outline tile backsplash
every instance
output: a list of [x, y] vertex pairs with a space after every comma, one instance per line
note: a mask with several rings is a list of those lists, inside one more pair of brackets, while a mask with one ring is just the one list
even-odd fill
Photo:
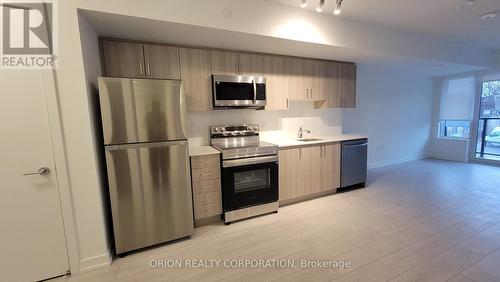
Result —
[[341, 109], [313, 109], [312, 103], [306, 102], [295, 102], [291, 101], [289, 107], [288, 111], [231, 110], [223, 110], [204, 113], [194, 113], [188, 114], [188, 125], [190, 144], [195, 145], [207, 145], [210, 143], [209, 138], [209, 126], [214, 125], [218, 125], [248, 123], [254, 123], [259, 124], [263, 133], [281, 131], [285, 134], [290, 135], [295, 134], [299, 126], [303, 125], [313, 133], [320, 135], [341, 133], [342, 130]]

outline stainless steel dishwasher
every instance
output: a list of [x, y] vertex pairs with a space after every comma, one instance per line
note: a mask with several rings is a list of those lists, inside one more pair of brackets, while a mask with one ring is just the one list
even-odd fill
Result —
[[366, 183], [367, 175], [367, 163], [368, 139], [357, 139], [359, 140], [347, 141], [342, 142], [341, 165], [341, 188], [350, 186], [360, 184], [364, 187]]

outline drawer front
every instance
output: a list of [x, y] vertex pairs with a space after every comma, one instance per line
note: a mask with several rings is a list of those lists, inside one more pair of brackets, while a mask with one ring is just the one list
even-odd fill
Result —
[[195, 182], [193, 182], [193, 193], [195, 194], [199, 194], [209, 192], [221, 191], [221, 183], [220, 179], [214, 179], [212, 180], [203, 180]]
[[210, 192], [194, 195], [195, 219], [199, 219], [212, 216], [218, 215], [222, 213], [221, 194], [220, 190], [214, 192]]
[[220, 163], [219, 156], [218, 154], [216, 155], [211, 155], [199, 156], [191, 157], [191, 163], [192, 169], [206, 168], [211, 167], [220, 167]]
[[192, 176], [193, 182], [196, 182], [206, 180], [220, 179], [220, 168], [218, 167], [212, 167], [208, 168], [192, 169]]

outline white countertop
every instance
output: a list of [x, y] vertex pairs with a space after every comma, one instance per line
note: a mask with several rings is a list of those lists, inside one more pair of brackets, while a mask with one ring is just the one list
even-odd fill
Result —
[[204, 145], [190, 145], [189, 148], [190, 155], [191, 157], [196, 156], [209, 155], [216, 154], [220, 154], [220, 151], [210, 146]]
[[326, 136], [311, 136], [307, 134], [304, 134], [304, 138], [319, 138], [323, 140], [305, 142], [296, 140], [296, 138], [292, 138], [286, 135], [279, 135], [267, 136], [264, 138], [261, 137], [261, 140], [267, 142], [272, 143], [277, 145], [281, 148], [289, 147], [306, 146], [329, 143], [339, 142], [353, 140], [358, 139], [369, 138], [363, 135], [347, 134], [343, 134]]

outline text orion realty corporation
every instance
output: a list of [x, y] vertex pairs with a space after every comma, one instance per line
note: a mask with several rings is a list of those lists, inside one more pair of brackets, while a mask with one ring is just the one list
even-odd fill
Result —
[[57, 33], [55, 30], [57, 27], [57, 17], [56, 0], [0, 0], [2, 32], [1, 54], [0, 67], [4, 69], [47, 69], [54, 68], [56, 63], [56, 43]]

